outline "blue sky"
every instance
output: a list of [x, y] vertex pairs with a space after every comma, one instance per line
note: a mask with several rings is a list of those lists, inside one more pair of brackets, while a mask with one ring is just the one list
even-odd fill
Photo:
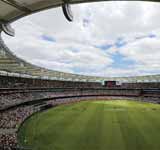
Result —
[[53, 43], [57, 41], [51, 36], [47, 35], [43, 35], [41, 36], [42, 40], [50, 42], [54, 42]]
[[160, 20], [158, 19], [160, 14], [160, 4], [143, 2], [102, 2], [98, 3], [75, 5], [71, 7], [74, 13], [74, 22], [70, 23], [64, 18], [61, 8], [47, 10], [24, 18], [14, 23], [13, 26], [16, 30], [16, 38], [11, 38], [4, 35], [5, 41], [15, 54], [24, 59], [36, 65], [55, 70], [86, 75], [107, 76], [126, 76], [152, 74], [160, 74]]

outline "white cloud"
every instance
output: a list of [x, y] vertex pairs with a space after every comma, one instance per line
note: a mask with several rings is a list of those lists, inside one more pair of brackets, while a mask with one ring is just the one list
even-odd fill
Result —
[[139, 63], [146, 64], [153, 64], [157, 63], [156, 64], [160, 63], [159, 58], [160, 60], [160, 39], [158, 38], [143, 38], [143, 39], [135, 41], [135, 42], [127, 44], [125, 47], [123, 47], [119, 50], [122, 54], [126, 56], [126, 58], [135, 60], [136, 61]]
[[[151, 73], [160, 73], [160, 62], [158, 58], [160, 58], [160, 20], [158, 19], [160, 15], [160, 4], [144, 2], [101, 2], [99, 3], [85, 4], [73, 6], [73, 11], [75, 15], [74, 23], [67, 22], [62, 13], [60, 8], [44, 11], [24, 18], [14, 23], [13, 25], [16, 30], [16, 37], [12, 38], [4, 36], [6, 42], [14, 53], [30, 62], [50, 69], [90, 75], [113, 76], [139, 75]], [[131, 66], [131, 69], [115, 68], [112, 65], [115, 60], [112, 57], [113, 54], [118, 52], [123, 55], [125, 59], [134, 60], [135, 64]], [[105, 51], [95, 47], [96, 45], [113, 44], [121, 36], [128, 44], [123, 47], [119, 48], [115, 46], [110, 49]], [[156, 38], [144, 38], [137, 40], [134, 38], [141, 36], [146, 36], [152, 33], [157, 34]], [[49, 42], [42, 39], [43, 34], [55, 39], [55, 42]], [[87, 26], [84, 26], [84, 19], [88, 21]]]
[[135, 41], [136, 42], [130, 43], [124, 47], [119, 49], [119, 52], [124, 55], [126, 59], [133, 60], [136, 62], [136, 68], [137, 70], [141, 70], [142, 72], [146, 71], [145, 72], [153, 71], [160, 72], [160, 38], [143, 38], [143, 39]]

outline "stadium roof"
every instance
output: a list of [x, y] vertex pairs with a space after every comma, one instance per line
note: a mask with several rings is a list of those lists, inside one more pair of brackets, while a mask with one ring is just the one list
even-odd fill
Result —
[[[37, 12], [42, 10], [51, 8], [61, 6], [65, 3], [67, 2], [71, 4], [82, 3], [87, 2], [102, 1], [104, 0], [0, 0], [0, 21], [5, 22], [5, 23], [12, 22], [24, 16]], [[154, 0], [152, 0], [156, 2], [158, 1]], [[144, 1], [148, 1], [146, 0], [141, 0]], [[106, 0], [108, 1], [110, 0]]]

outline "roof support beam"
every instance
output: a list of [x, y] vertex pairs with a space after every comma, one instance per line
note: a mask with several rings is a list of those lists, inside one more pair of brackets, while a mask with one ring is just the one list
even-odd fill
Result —
[[24, 6], [23, 6], [15, 1], [16, 0], [0, 0], [3, 2], [18, 9], [19, 10], [27, 13], [31, 13], [32, 11]]

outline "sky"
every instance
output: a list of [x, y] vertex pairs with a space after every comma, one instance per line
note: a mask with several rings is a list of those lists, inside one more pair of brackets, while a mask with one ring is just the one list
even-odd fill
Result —
[[54, 70], [79, 74], [87, 75], [111, 77], [116, 77], [141, 75], [160, 74], [160, 3], [144, 2], [126, 2], [107, 2], [89, 3], [74, 5], [72, 5], [72, 9], [74, 16], [74, 22], [68, 22], [63, 15], [61, 8], [56, 8], [40, 12], [23, 18], [13, 23], [12, 25], [16, 33], [16, 37], [10, 37], [3, 34], [4, 41], [12, 51], [13, 53], [31, 63], [43, 67]]

